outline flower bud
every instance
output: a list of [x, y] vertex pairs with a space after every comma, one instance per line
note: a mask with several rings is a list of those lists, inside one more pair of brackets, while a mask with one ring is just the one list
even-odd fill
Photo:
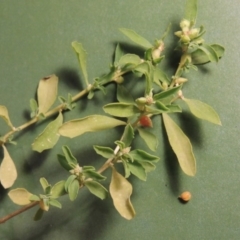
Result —
[[190, 21], [185, 19], [180, 22], [180, 26], [182, 29], [185, 28], [189, 28], [190, 26]]
[[190, 41], [190, 37], [187, 35], [182, 35], [181, 38], [181, 42], [185, 43], [189, 43]]
[[147, 99], [145, 97], [141, 97], [139, 98], [138, 98], [135, 100], [137, 104], [138, 104], [142, 105], [147, 103]]
[[194, 28], [190, 30], [189, 35], [190, 39], [196, 38], [198, 36], [200, 29], [198, 28]]
[[176, 31], [174, 34], [178, 37], [180, 38], [183, 34], [183, 32], [181, 31]]
[[180, 78], [175, 79], [175, 83], [179, 84], [187, 82], [188, 80], [185, 78], [180, 77]]
[[188, 202], [191, 198], [191, 193], [188, 191], [186, 191], [182, 193], [179, 197], [179, 199], [180, 199], [185, 202]]
[[160, 58], [161, 52], [161, 51], [158, 47], [156, 50], [155, 48], [152, 52], [152, 56], [153, 60], [155, 60], [159, 58]]

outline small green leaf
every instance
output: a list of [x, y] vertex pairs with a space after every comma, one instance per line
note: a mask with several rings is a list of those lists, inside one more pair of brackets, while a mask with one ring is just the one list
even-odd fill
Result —
[[86, 187], [87, 187], [90, 192], [99, 198], [103, 200], [104, 199], [107, 197], [107, 193], [108, 193], [107, 189], [105, 188], [99, 183], [95, 181], [85, 181], [84, 183]]
[[130, 175], [131, 174], [127, 161], [123, 160], [122, 161], [124, 167], [125, 177], [126, 178], [128, 178]]
[[35, 195], [31, 195], [30, 197], [29, 195], [29, 200], [32, 202], [40, 201], [41, 199], [39, 196]]
[[181, 112], [182, 112], [182, 110], [180, 106], [176, 104], [172, 104], [170, 105], [166, 105], [166, 106], [168, 109], [168, 113]]
[[152, 151], [156, 151], [158, 144], [158, 140], [156, 136], [147, 130], [142, 128], [140, 128], [136, 129], [138, 130], [140, 137], [144, 140], [147, 145]]
[[93, 147], [96, 153], [102, 156], [103, 157], [109, 159], [107, 158], [112, 158], [114, 155], [114, 150], [108, 147], [94, 145]]
[[61, 209], [62, 207], [61, 203], [58, 201], [54, 199], [50, 199], [49, 202], [49, 204], [53, 206]]
[[94, 132], [107, 129], [110, 129], [117, 126], [121, 125], [125, 125], [126, 123], [122, 121], [110, 117], [99, 115], [92, 115], [87, 117], [70, 121], [63, 124], [59, 129], [59, 131], [60, 135], [71, 138], [79, 136], [87, 132]]
[[135, 161], [133, 162], [128, 162], [127, 164], [131, 173], [137, 177], [141, 180], [146, 181], [147, 175], [145, 171], [145, 170], [141, 164]]
[[41, 177], [43, 178], [40, 178], [40, 183], [44, 191], [45, 191], [48, 186], [50, 186], [48, 182], [45, 178]]
[[140, 112], [140, 111], [134, 104], [122, 103], [112, 103], [105, 105], [103, 108], [104, 111], [109, 114], [113, 116], [120, 117], [129, 117], [134, 115]]
[[62, 150], [67, 161], [69, 165], [70, 166], [74, 166], [78, 164], [78, 161], [77, 160], [73, 155], [69, 147], [65, 145], [62, 147]]
[[165, 104], [169, 104], [174, 98], [178, 92], [181, 88], [182, 87], [180, 84], [179, 86], [172, 88], [169, 89], [161, 92], [154, 95], [153, 97], [155, 101], [160, 101]]
[[135, 43], [147, 49], [152, 47], [152, 44], [147, 40], [138, 34], [134, 31], [130, 29], [122, 28], [118, 29], [126, 36]]
[[206, 120], [215, 124], [221, 125], [221, 122], [219, 117], [216, 111], [210, 106], [205, 103], [202, 102], [198, 100], [192, 99], [183, 98], [183, 99], [188, 106], [193, 115], [194, 115], [199, 118], [202, 119]]
[[73, 175], [69, 176], [65, 183], [64, 188], [65, 186], [65, 191], [69, 192], [68, 191], [68, 189], [69, 185], [78, 177], [76, 175]]
[[159, 79], [162, 83], [164, 83], [169, 84], [170, 82], [170, 80], [166, 74], [160, 69], [156, 67], [154, 69], [154, 82], [158, 84]]
[[122, 50], [123, 49], [121, 49], [119, 44], [118, 43], [115, 50], [114, 59], [114, 64], [115, 66], [119, 64], [118, 63], [120, 59], [124, 54]]
[[130, 125], [132, 124], [127, 124], [124, 130], [124, 132], [122, 138], [122, 143], [123, 141], [125, 143], [125, 147], [129, 147], [131, 144], [134, 137], [134, 130], [132, 126]]
[[100, 180], [105, 180], [106, 178], [106, 177], [97, 172], [95, 171], [97, 170], [84, 170], [83, 173], [84, 176], [88, 178], [91, 178], [95, 180], [102, 181]]
[[37, 221], [41, 219], [43, 215], [44, 211], [45, 210], [43, 210], [40, 208], [39, 208], [34, 217], [34, 221]]
[[161, 38], [162, 41], [164, 41], [167, 36], [168, 35], [171, 28], [171, 24], [172, 25], [170, 22], [166, 29], [162, 37]]
[[0, 105], [0, 117], [6, 122], [9, 127], [11, 127], [11, 129], [14, 129], [14, 127], [11, 122], [9, 116], [8, 111], [6, 107], [2, 105]]
[[191, 26], [193, 26], [195, 24], [197, 16], [197, 0], [187, 0], [185, 8], [185, 13], [184, 18], [190, 21], [191, 22]]
[[65, 157], [66, 156], [64, 156], [60, 154], [57, 155], [58, 159], [58, 160], [60, 164], [65, 170], [70, 171], [73, 167], [70, 165], [69, 164]]
[[170, 144], [178, 159], [181, 168], [186, 174], [190, 176], [194, 176], [196, 172], [196, 161], [192, 150], [192, 146], [188, 138], [172, 119], [166, 114], [162, 114], [164, 123]]
[[88, 86], [88, 77], [86, 63], [87, 54], [82, 45], [82, 44], [75, 41], [73, 43], [72, 41], [72, 46], [74, 50], [77, 55], [80, 66], [80, 68], [82, 71], [86, 85]]
[[41, 152], [45, 150], [50, 149], [54, 147], [58, 141], [60, 136], [58, 132], [59, 127], [62, 125], [63, 119], [62, 113], [60, 112], [58, 116], [54, 121], [50, 122], [41, 134], [36, 138], [32, 144], [32, 148], [34, 151]]
[[137, 161], [144, 161], [157, 162], [159, 161], [159, 157], [152, 155], [142, 150], [138, 149], [132, 151], [128, 154], [131, 155], [132, 158]]
[[132, 185], [120, 174], [116, 171], [114, 167], [112, 167], [112, 176], [110, 186], [110, 194], [113, 200], [114, 206], [121, 216], [128, 220], [131, 220], [135, 215], [135, 211], [130, 200], [131, 195], [132, 193]]
[[68, 189], [69, 197], [71, 201], [74, 201], [77, 197], [79, 190], [79, 181], [76, 179], [75, 179], [69, 184]]
[[146, 161], [138, 161], [139, 165], [140, 163], [144, 169], [145, 169], [146, 173], [150, 172], [156, 169], [156, 167], [152, 162]]
[[8, 194], [8, 195], [13, 202], [18, 205], [26, 205], [31, 203], [30, 198], [32, 195], [32, 193], [28, 192], [26, 189], [22, 188], [17, 188], [13, 190], [11, 190]]
[[38, 110], [38, 114], [43, 113], [41, 114], [45, 114], [50, 108], [54, 103], [56, 99], [57, 95], [58, 81], [58, 79], [56, 75], [51, 75], [49, 76], [44, 78], [40, 80], [38, 87], [37, 93], [38, 99], [38, 106], [39, 106]]
[[35, 117], [37, 115], [38, 109], [38, 105], [36, 100], [34, 99], [30, 99], [30, 104], [31, 114], [31, 118]]
[[65, 181], [63, 180], [61, 181], [60, 181], [53, 186], [51, 190], [52, 190], [52, 192], [51, 197], [53, 198], [57, 198], [65, 194], [66, 194], [65, 187]]
[[217, 54], [219, 59], [222, 57], [225, 51], [224, 47], [218, 44], [211, 44], [210, 46], [212, 47]]
[[219, 60], [217, 53], [215, 51], [210, 45], [205, 44], [197, 47], [202, 50], [208, 57], [211, 62], [218, 62], [218, 58]]
[[17, 177], [17, 171], [14, 163], [5, 146], [3, 145], [2, 144], [4, 157], [0, 166], [0, 181], [2, 185], [5, 189], [10, 188], [14, 183]]
[[131, 104], [135, 103], [133, 98], [130, 94], [125, 87], [119, 84], [117, 86], [117, 100], [122, 103], [126, 103]]
[[141, 63], [141, 60], [139, 56], [134, 54], [127, 54], [123, 55], [120, 59], [118, 65], [119, 63], [120, 68], [124, 68], [125, 66], [130, 64], [135, 66]]

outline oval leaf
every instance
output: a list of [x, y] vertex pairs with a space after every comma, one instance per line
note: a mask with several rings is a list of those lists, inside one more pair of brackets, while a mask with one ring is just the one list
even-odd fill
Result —
[[135, 215], [135, 211], [131, 203], [130, 198], [130, 197], [132, 193], [132, 185], [120, 174], [116, 171], [114, 167], [112, 169], [112, 176], [110, 186], [110, 193], [113, 200], [114, 205], [116, 209], [120, 214], [123, 217], [129, 220], [133, 218]]
[[140, 112], [140, 111], [135, 105], [126, 103], [112, 103], [105, 105], [103, 108], [104, 111], [109, 114], [113, 116], [120, 117], [129, 117], [134, 115]]
[[144, 129], [140, 128], [138, 128], [138, 130], [140, 137], [144, 140], [147, 145], [152, 151], [156, 151], [158, 144], [158, 140], [156, 136], [150, 132]]
[[121, 125], [125, 125], [126, 123], [122, 121], [110, 117], [99, 115], [92, 115], [87, 117], [70, 121], [63, 124], [59, 129], [59, 131], [60, 135], [71, 138], [76, 137], [83, 134], [87, 132], [94, 132], [98, 131], [112, 128]]
[[166, 130], [170, 144], [178, 159], [181, 168], [186, 174], [190, 176], [194, 176], [196, 172], [196, 161], [192, 150], [192, 146], [188, 138], [172, 119], [166, 114], [162, 114], [163, 118], [163, 120]]
[[69, 184], [68, 189], [69, 197], [71, 201], [74, 201], [77, 197], [79, 190], [79, 181], [76, 179], [74, 180]]
[[197, 15], [197, 0], [187, 0], [185, 8], [185, 13], [184, 18], [190, 21], [192, 26], [195, 24]]
[[17, 177], [17, 171], [15, 165], [8, 152], [5, 146], [3, 145], [2, 145], [4, 152], [4, 157], [0, 167], [0, 180], [2, 185], [5, 189], [11, 187], [14, 183]]
[[52, 192], [52, 193], [51, 197], [53, 198], [57, 198], [65, 194], [66, 194], [65, 187], [65, 181], [63, 180], [59, 182], [54, 185], [51, 190]]
[[18, 189], [11, 190], [8, 194], [8, 195], [13, 202], [18, 205], [26, 205], [31, 203], [31, 201], [29, 200], [32, 195], [32, 193], [28, 192], [26, 189], [22, 188], [16, 188]]
[[7, 123], [7, 125], [11, 127], [12, 130], [14, 127], [11, 122], [9, 117], [7, 108], [5, 106], [1, 105], [0, 106], [0, 117], [4, 119], [3, 120]]
[[108, 192], [106, 188], [105, 188], [99, 183], [95, 181], [87, 181], [83, 183], [85, 184], [85, 185], [91, 193], [103, 200], [104, 199], [107, 197], [107, 192]]
[[134, 54], [126, 54], [122, 56], [119, 61], [119, 66], [122, 68], [126, 65], [130, 64], [137, 65], [141, 63], [141, 60], [139, 56]]
[[82, 45], [82, 44], [75, 41], [73, 43], [72, 41], [72, 46], [77, 55], [80, 66], [80, 68], [82, 71], [86, 85], [88, 85], [88, 77], [86, 65], [86, 56], [87, 54]]
[[130, 29], [122, 28], [118, 29], [126, 36], [130, 39], [135, 43], [147, 49], [152, 47], [152, 44], [147, 40], [138, 34], [134, 31]]
[[38, 87], [37, 93], [38, 99], [38, 104], [39, 108], [38, 110], [38, 114], [42, 113], [42, 114], [46, 113], [53, 104], [55, 101], [57, 96], [58, 78], [56, 75], [51, 75], [49, 76], [44, 78], [40, 80]]
[[34, 151], [41, 152], [47, 149], [50, 149], [54, 147], [58, 140], [60, 136], [58, 132], [59, 127], [62, 125], [63, 121], [63, 117], [61, 111], [58, 116], [54, 121], [50, 122], [41, 134], [36, 138], [32, 144], [32, 148]]
[[215, 124], [221, 125], [221, 122], [219, 117], [216, 111], [210, 106], [205, 103], [202, 102], [198, 100], [192, 99], [188, 99], [184, 98], [183, 100], [185, 101], [189, 108], [192, 114], [201, 119], [203, 119]]

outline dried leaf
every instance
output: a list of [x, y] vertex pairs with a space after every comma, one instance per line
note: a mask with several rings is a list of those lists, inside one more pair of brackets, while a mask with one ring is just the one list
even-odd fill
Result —
[[84, 118], [74, 120], [64, 123], [59, 129], [59, 131], [60, 135], [71, 138], [73, 138], [83, 134], [87, 132], [94, 132], [98, 131], [112, 128], [121, 125], [125, 125], [126, 123], [122, 121], [109, 117], [101, 115], [91, 115]]
[[120, 174], [116, 171], [114, 167], [112, 169], [112, 176], [110, 186], [110, 193], [113, 200], [114, 205], [116, 209], [120, 214], [123, 217], [129, 220], [131, 220], [135, 215], [135, 211], [131, 203], [130, 198], [130, 197], [132, 193], [132, 185]]
[[36, 138], [32, 144], [32, 148], [34, 151], [41, 152], [47, 149], [49, 149], [53, 148], [59, 139], [60, 135], [58, 132], [59, 127], [62, 125], [63, 119], [62, 113], [60, 112], [57, 118], [53, 121], [48, 124], [48, 125], [40, 135]]
[[11, 127], [12, 130], [14, 127], [11, 122], [9, 117], [7, 108], [5, 106], [1, 105], [0, 106], [0, 117], [4, 119], [3, 120], [7, 123], [7, 125]]
[[44, 78], [40, 80], [38, 87], [37, 93], [38, 99], [38, 104], [39, 108], [38, 110], [38, 114], [42, 113], [43, 114], [47, 112], [53, 104], [55, 101], [57, 96], [58, 78], [56, 75], [51, 75], [49, 76]]
[[11, 187], [14, 183], [17, 177], [17, 171], [15, 165], [8, 152], [5, 146], [3, 145], [2, 145], [4, 152], [4, 157], [0, 167], [0, 180], [2, 185], [5, 189]]
[[196, 172], [196, 161], [192, 150], [192, 146], [189, 139], [188, 138], [172, 119], [166, 114], [162, 114], [164, 123], [168, 137], [170, 144], [178, 159], [180, 165], [182, 169], [186, 174], [190, 176], [194, 176]]
[[16, 204], [21, 205], [26, 205], [31, 203], [31, 201], [29, 200], [32, 195], [32, 193], [28, 192], [26, 189], [22, 188], [18, 188], [11, 190], [8, 194], [8, 195], [12, 201]]

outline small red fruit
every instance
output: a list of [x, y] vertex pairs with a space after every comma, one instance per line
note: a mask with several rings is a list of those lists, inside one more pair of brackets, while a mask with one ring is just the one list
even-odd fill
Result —
[[153, 127], [152, 120], [146, 115], [144, 115], [140, 117], [139, 121], [141, 126], [146, 127]]

